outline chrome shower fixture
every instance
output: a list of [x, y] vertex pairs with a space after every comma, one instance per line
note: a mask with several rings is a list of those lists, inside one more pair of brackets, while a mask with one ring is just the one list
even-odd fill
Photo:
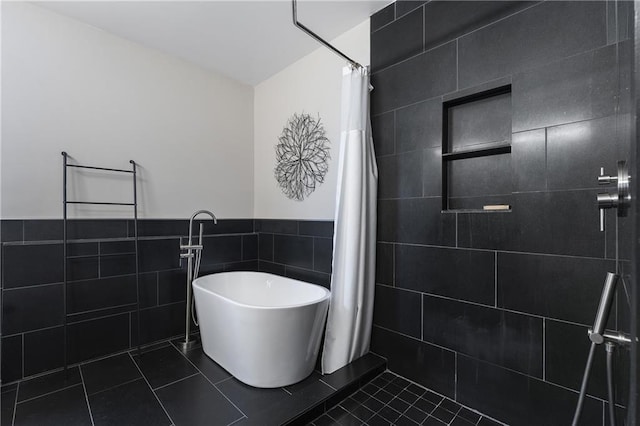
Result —
[[605, 281], [599, 305], [593, 327], [589, 332], [589, 337], [592, 342], [597, 344], [601, 344], [605, 341], [604, 334], [603, 335], [608, 320], [611, 307], [614, 297], [617, 284], [621, 276], [608, 271]]
[[[194, 218], [200, 214], [205, 214], [210, 216], [215, 224], [217, 224], [217, 218], [213, 213], [207, 210], [197, 210], [191, 217], [189, 223], [189, 237], [187, 245], [180, 245], [180, 250], [186, 251], [180, 254], [180, 259], [187, 258], [187, 278], [186, 301], [186, 313], [185, 336], [184, 341], [179, 342], [180, 349], [185, 353], [193, 347], [198, 341], [190, 335], [190, 328], [193, 311], [192, 294], [192, 282], [198, 275], [201, 259], [203, 247], [203, 223], [200, 223], [199, 230], [198, 244], [193, 244], [193, 231], [192, 227]], [[196, 324], [195, 317], [193, 317]]]
[[626, 161], [622, 160], [617, 162], [617, 176], [605, 175], [604, 167], [601, 167], [597, 182], [601, 185], [607, 185], [613, 183], [617, 184], [617, 192], [606, 192], [597, 194], [597, 201], [600, 214], [600, 231], [605, 231], [605, 209], [616, 208], [618, 217], [625, 217], [630, 206], [631, 200], [629, 185], [630, 178], [628, 168]]

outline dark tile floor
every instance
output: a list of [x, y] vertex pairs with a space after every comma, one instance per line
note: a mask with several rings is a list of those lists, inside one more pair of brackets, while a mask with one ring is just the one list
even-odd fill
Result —
[[205, 425], [263, 425], [306, 424], [384, 371], [386, 363], [382, 358], [369, 354], [330, 375], [322, 376], [316, 372], [300, 383], [283, 388], [269, 389], [252, 388], [239, 382], [197, 348], [186, 354], [181, 353], [172, 342], [164, 342], [143, 350], [140, 357], [134, 350], [69, 368], [66, 374], [61, 371], [3, 386], [1, 396], [0, 425], [7, 426], [40, 425], [90, 426], [125, 425], [184, 426]]
[[452, 401], [388, 371], [382, 374], [316, 419], [309, 424], [316, 426], [337, 425], [367, 425], [371, 426], [386, 425], [467, 426], [496, 426], [500, 424]]

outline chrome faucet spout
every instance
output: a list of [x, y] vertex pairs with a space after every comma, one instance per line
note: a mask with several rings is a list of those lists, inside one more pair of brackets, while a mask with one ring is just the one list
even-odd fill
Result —
[[206, 214], [210, 216], [214, 222], [214, 224], [217, 224], [217, 219], [215, 215], [211, 212], [207, 210], [197, 210], [191, 217], [189, 223], [189, 246], [193, 245], [192, 244], [192, 227], [194, 218], [201, 214]]

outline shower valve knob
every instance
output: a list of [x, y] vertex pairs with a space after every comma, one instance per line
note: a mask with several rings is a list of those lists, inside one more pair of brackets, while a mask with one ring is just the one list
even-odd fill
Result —
[[619, 177], [615, 176], [605, 175], [605, 171], [603, 166], [600, 169], [600, 174], [598, 177], [598, 183], [601, 185], [606, 185], [612, 183], [616, 183]]

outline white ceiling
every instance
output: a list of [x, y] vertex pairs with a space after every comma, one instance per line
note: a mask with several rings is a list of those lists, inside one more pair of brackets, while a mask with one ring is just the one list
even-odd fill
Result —
[[[256, 85], [312, 51], [319, 47], [318, 43], [292, 25], [291, 1], [287, 0], [253, 1], [190, 1], [47, 1], [34, 4], [83, 22], [124, 38], [181, 58], [220, 73], [249, 85]], [[391, 0], [342, 0], [338, 1], [298, 0], [298, 20], [325, 39], [330, 40], [365, 20], [372, 14], [393, 1]]]

